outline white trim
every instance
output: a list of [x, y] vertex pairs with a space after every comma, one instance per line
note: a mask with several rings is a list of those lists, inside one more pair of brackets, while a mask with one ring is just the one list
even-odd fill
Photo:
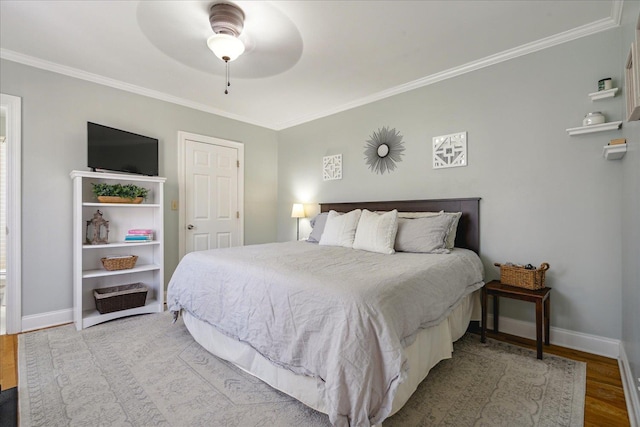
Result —
[[179, 260], [186, 254], [186, 235], [185, 231], [186, 227], [186, 168], [184, 163], [186, 156], [186, 141], [189, 139], [204, 143], [222, 146], [238, 150], [238, 159], [239, 163], [238, 172], [238, 209], [240, 218], [239, 237], [240, 245], [244, 245], [244, 162], [244, 143], [233, 141], [182, 131], [178, 131], [178, 179], [179, 201]]
[[5, 94], [0, 94], [0, 106], [6, 110], [7, 126], [7, 191], [6, 195], [7, 217], [7, 308], [6, 312], [7, 318], [6, 330], [8, 334], [14, 334], [22, 331], [21, 316], [21, 278], [21, 256], [22, 252], [21, 245], [21, 158], [21, 98]]
[[[604, 337], [572, 331], [555, 327], [550, 327], [550, 340], [551, 344], [560, 346], [602, 356], [617, 359], [619, 358], [620, 340], [612, 339]], [[536, 334], [535, 323], [518, 320], [502, 316], [500, 316], [499, 323], [499, 331], [513, 335], [535, 340]], [[487, 321], [488, 329], [492, 329], [493, 321], [493, 317], [489, 312]]]
[[580, 38], [618, 27], [620, 23], [623, 0], [613, 1], [612, 12], [619, 16], [602, 19], [589, 24], [529, 43], [474, 61], [400, 85], [354, 101], [335, 108], [289, 121], [278, 123], [274, 130], [281, 130], [371, 103], [383, 99], [442, 81], [506, 61]]
[[274, 123], [259, 122], [245, 117], [233, 114], [205, 105], [164, 93], [62, 65], [9, 50], [0, 48], [0, 58], [47, 70], [61, 74], [168, 102], [274, 130], [281, 130], [341, 112], [454, 77], [567, 42], [614, 28], [620, 25], [624, 0], [614, 0], [612, 3], [611, 16], [549, 37], [545, 38], [474, 61], [386, 90], [322, 112], [301, 117], [293, 120]]
[[34, 330], [56, 326], [73, 322], [73, 309], [67, 309], [49, 312], [34, 315], [24, 316], [22, 319], [23, 332], [33, 331]]
[[613, 19], [616, 24], [616, 26], [620, 25], [620, 24], [622, 20], [623, 6], [624, 2], [623, 0], [615, 0], [612, 4], [611, 15], [611, 19]]
[[[640, 401], [638, 391], [636, 388], [636, 380], [632, 374], [623, 343], [621, 341], [620, 346], [620, 353], [619, 364], [621, 376], [630, 424], [631, 427], [640, 427]], [[637, 385], [640, 389], [640, 380]]]
[[103, 76], [78, 69], [62, 65], [6, 49], [0, 48], [0, 58], [56, 73], [102, 85], [171, 103], [235, 120], [267, 128], [272, 128], [272, 124], [270, 123], [256, 121], [246, 117], [234, 114], [206, 105], [158, 91], [146, 88]]

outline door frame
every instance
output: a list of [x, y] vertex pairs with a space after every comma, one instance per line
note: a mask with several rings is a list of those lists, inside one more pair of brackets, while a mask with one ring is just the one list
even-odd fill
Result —
[[6, 330], [8, 334], [22, 333], [21, 286], [21, 230], [21, 131], [22, 127], [21, 114], [21, 97], [9, 95], [2, 93], [0, 97], [0, 107], [6, 110], [7, 128], [7, 191], [6, 195], [7, 215], [7, 230], [1, 232], [7, 232], [7, 289]]
[[239, 165], [238, 170], [238, 183], [237, 190], [238, 210], [241, 221], [239, 221], [239, 239], [240, 245], [244, 245], [244, 143], [233, 141], [182, 131], [178, 131], [178, 176], [179, 198], [178, 206], [179, 212], [179, 259], [182, 259], [186, 252], [186, 222], [187, 224], [186, 212], [186, 140], [194, 140], [203, 143], [237, 149]]

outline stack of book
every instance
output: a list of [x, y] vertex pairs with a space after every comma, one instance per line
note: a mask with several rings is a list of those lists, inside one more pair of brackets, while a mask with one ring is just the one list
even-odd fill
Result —
[[620, 138], [622, 139], [614, 139], [610, 141], [608, 145], [617, 145], [626, 144], [626, 139], [624, 138]]
[[153, 241], [153, 230], [147, 229], [129, 229], [125, 237], [125, 242], [138, 242]]

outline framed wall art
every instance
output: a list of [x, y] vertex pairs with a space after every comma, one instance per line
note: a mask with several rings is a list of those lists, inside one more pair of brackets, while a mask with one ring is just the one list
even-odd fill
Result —
[[405, 149], [402, 135], [395, 129], [391, 129], [384, 127], [374, 131], [369, 140], [366, 141], [364, 154], [366, 163], [371, 170], [383, 175], [386, 171], [390, 172], [396, 168], [396, 163], [400, 162]]
[[342, 179], [342, 154], [337, 154], [323, 157], [323, 181], [334, 180], [338, 180]]
[[433, 138], [433, 169], [467, 166], [467, 132], [459, 132], [453, 134], [438, 136]]

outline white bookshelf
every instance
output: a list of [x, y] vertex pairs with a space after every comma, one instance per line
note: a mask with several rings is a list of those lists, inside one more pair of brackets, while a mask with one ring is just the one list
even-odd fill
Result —
[[[74, 322], [78, 330], [117, 318], [138, 314], [160, 312], [164, 310], [163, 198], [163, 185], [166, 179], [162, 177], [83, 171], [72, 171], [70, 175], [73, 181], [73, 284]], [[143, 283], [148, 289], [145, 306], [103, 314], [97, 311], [93, 295], [94, 289], [131, 283]], [[149, 196], [140, 204], [99, 203], [92, 192], [92, 183], [133, 184], [149, 189]], [[85, 243], [86, 223], [97, 210], [101, 211], [104, 219], [109, 221], [109, 244], [90, 245]], [[138, 259], [134, 268], [124, 270], [108, 271], [102, 266], [101, 257], [121, 255], [137, 255]], [[134, 228], [152, 229], [154, 233], [154, 240], [149, 242], [125, 242], [124, 238], [128, 230]]]

